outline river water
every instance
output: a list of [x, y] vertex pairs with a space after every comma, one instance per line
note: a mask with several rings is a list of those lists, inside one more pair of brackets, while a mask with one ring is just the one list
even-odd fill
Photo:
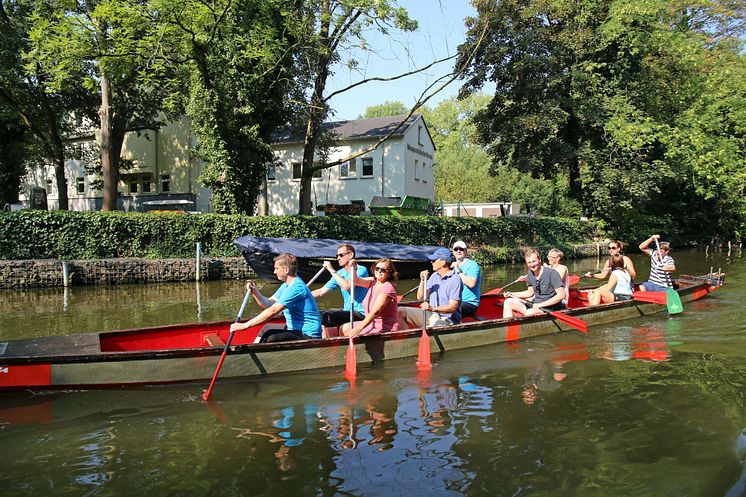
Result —
[[[417, 376], [413, 360], [390, 361], [383, 368], [361, 369], [354, 390], [336, 370], [218, 383], [208, 405], [199, 398], [205, 384], [64, 392], [1, 394], [0, 404], [0, 494], [4, 496], [102, 496], [125, 495], [224, 496], [542, 496], [565, 497], [618, 496], [745, 497], [746, 474], [746, 424], [746, 267], [740, 251], [729, 255], [692, 251], [673, 253], [681, 272], [699, 275], [719, 266], [728, 274], [725, 287], [673, 317], [664, 313], [614, 324], [590, 327], [587, 337], [569, 333], [433, 356], [435, 366], [429, 377]], [[244, 292], [239, 282], [201, 283], [0, 292], [0, 340], [171, 323], [233, 319]], [[525, 268], [517, 265], [488, 267], [483, 290], [509, 283]], [[579, 260], [568, 264], [575, 275], [595, 267], [596, 260]], [[647, 275], [646, 261], [634, 256], [640, 281]], [[399, 283], [401, 291], [413, 287], [415, 281]], [[337, 306], [335, 299], [324, 299], [322, 306]]]

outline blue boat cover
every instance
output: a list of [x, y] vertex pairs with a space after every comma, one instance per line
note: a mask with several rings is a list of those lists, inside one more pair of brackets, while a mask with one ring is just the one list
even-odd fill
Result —
[[443, 247], [424, 245], [403, 245], [395, 244], [336, 240], [332, 239], [320, 239], [300, 238], [296, 239], [284, 238], [272, 238], [245, 236], [236, 239], [234, 243], [241, 252], [246, 254], [257, 253], [269, 253], [274, 254], [289, 253], [297, 257], [310, 258], [322, 258], [335, 259], [338, 245], [342, 243], [354, 245], [357, 259], [372, 259], [387, 258], [395, 260], [420, 261], [426, 261], [428, 256], [437, 249]]

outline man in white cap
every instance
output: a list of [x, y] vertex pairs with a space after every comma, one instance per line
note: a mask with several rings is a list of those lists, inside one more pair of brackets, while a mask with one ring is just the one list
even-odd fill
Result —
[[480, 302], [481, 282], [481, 268], [477, 262], [467, 257], [467, 246], [464, 241], [460, 240], [453, 244], [452, 250], [455, 260], [450, 266], [460, 278], [463, 284], [461, 307], [461, 318], [476, 314]]
[[[432, 262], [433, 272], [428, 279], [428, 270], [421, 271], [417, 299], [423, 301], [419, 308], [405, 307], [399, 307], [399, 317], [400, 329], [418, 328], [423, 326], [423, 316], [428, 327], [445, 326], [460, 323], [461, 317], [460, 304], [463, 284], [458, 276], [451, 268], [452, 256], [450, 251], [445, 248], [438, 248], [427, 258]], [[429, 299], [425, 298], [429, 293]]]

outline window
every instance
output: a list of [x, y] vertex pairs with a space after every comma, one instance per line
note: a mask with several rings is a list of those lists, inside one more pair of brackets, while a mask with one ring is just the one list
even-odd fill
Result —
[[161, 175], [161, 191], [164, 192], [169, 192], [170, 190], [170, 175], [166, 174], [162, 174], [164, 175]]
[[85, 193], [85, 178], [83, 177], [77, 177], [76, 180], [76, 193], [80, 195]]
[[422, 174], [421, 176], [423, 183], [427, 183], [428, 173], [428, 171], [426, 163], [423, 160], [422, 167]]
[[357, 175], [356, 168], [356, 159], [352, 159], [341, 164], [340, 165], [340, 177], [343, 178], [354, 177]]
[[[302, 163], [298, 162], [292, 163], [293, 175], [293, 179], [297, 180], [301, 179]], [[322, 178], [322, 169], [316, 169], [313, 173], [313, 178]], [[314, 163], [314, 165], [318, 165], [318, 163]]]
[[420, 124], [418, 127], [418, 143], [419, 145], [423, 145], [422, 140], [422, 127]]
[[275, 181], [276, 179], [276, 165], [274, 164], [269, 164], [267, 167], [267, 181]]
[[152, 183], [149, 175], [143, 178], [142, 188], [142, 192], [145, 193], [151, 193], [152, 189]]
[[419, 161], [416, 159], [415, 158], [414, 165], [414, 178], [417, 182], [418, 181], [420, 180], [420, 176]]
[[46, 193], [48, 194], [52, 194], [53, 192], [53, 184], [52, 180], [48, 180], [50, 179], [46, 180]]
[[372, 177], [373, 175], [373, 159], [371, 158], [363, 158], [362, 161], [362, 176], [365, 177]]
[[130, 194], [134, 194], [138, 193], [138, 187], [139, 183], [136, 177], [130, 180], [129, 185], [129, 192]]

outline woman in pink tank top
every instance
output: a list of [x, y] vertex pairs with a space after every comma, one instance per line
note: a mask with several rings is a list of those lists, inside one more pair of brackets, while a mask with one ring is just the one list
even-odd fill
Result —
[[354, 322], [354, 327], [350, 329], [350, 322], [342, 325], [342, 331], [345, 336], [351, 336], [366, 335], [398, 330], [398, 321], [397, 312], [398, 304], [395, 286], [397, 275], [393, 262], [389, 259], [383, 258], [375, 262], [371, 268], [372, 278], [359, 278], [355, 280], [356, 286], [367, 287], [369, 290], [362, 304], [366, 317], [361, 321]]

